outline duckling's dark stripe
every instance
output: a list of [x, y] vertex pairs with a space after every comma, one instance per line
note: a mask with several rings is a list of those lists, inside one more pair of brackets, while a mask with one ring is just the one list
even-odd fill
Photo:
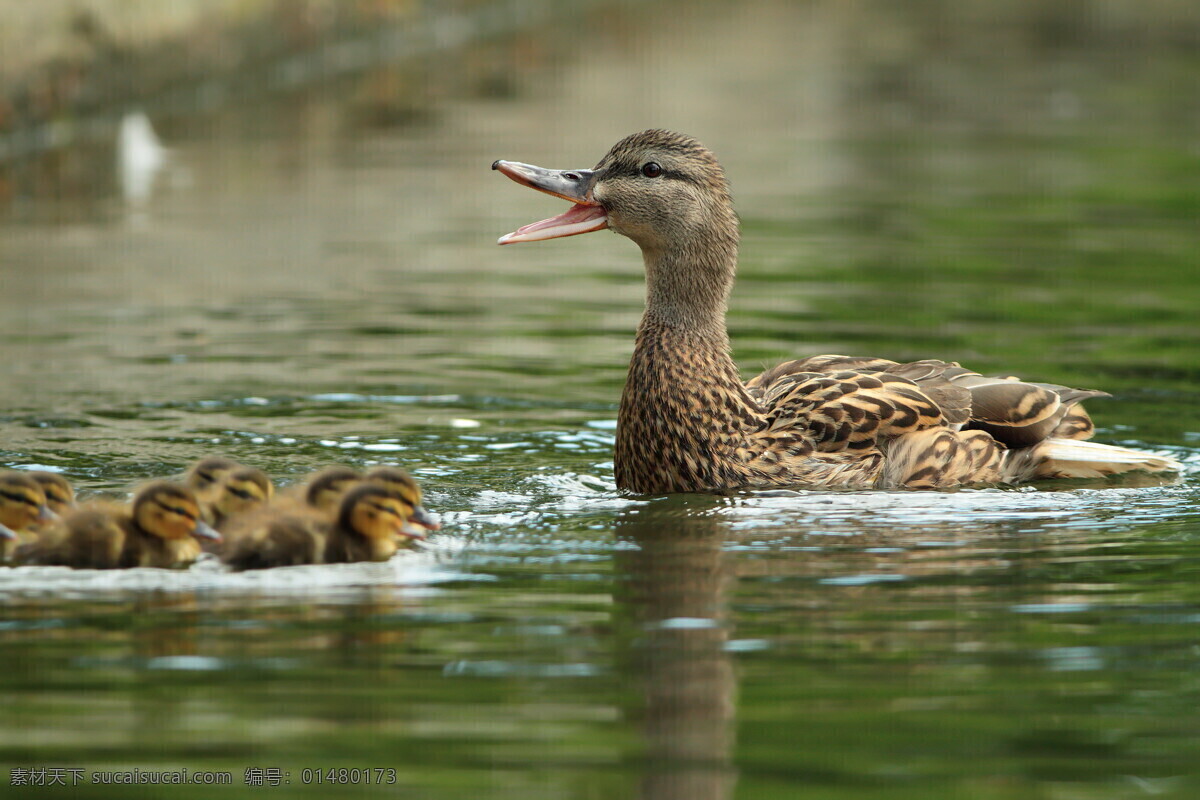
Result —
[[34, 506], [40, 505], [32, 498], [27, 495], [20, 493], [16, 493], [0, 490], [0, 495], [15, 502], [25, 503]]
[[395, 507], [391, 506], [368, 502], [365, 505], [377, 511], [397, 516], [402, 516]]
[[190, 520], [194, 521], [198, 518], [196, 514], [186, 509], [178, 507], [170, 506], [158, 500], [154, 500], [156, 505], [170, 513], [176, 514]]
[[226, 489], [232, 494], [239, 498], [247, 500], [255, 499], [253, 493], [247, 490], [231, 486], [227, 486]]

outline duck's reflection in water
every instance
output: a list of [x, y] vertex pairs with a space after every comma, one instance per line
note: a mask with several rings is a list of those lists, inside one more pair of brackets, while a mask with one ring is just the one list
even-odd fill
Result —
[[642, 798], [658, 800], [717, 800], [731, 796], [737, 776], [732, 762], [737, 689], [731, 659], [725, 647], [729, 637], [726, 590], [732, 576], [722, 548], [727, 530], [717, 511], [724, 501], [717, 498], [661, 498], [627, 513], [617, 520], [617, 536], [637, 547], [619, 551], [615, 562], [618, 570], [617, 606], [633, 628], [629, 672], [639, 677], [643, 688], [642, 729], [644, 733], [646, 765], [640, 788]]

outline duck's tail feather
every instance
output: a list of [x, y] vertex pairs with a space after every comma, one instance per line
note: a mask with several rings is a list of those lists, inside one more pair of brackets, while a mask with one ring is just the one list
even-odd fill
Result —
[[1128, 472], [1141, 471], [1151, 473], [1180, 473], [1183, 465], [1171, 457], [1162, 454], [1074, 439], [1049, 438], [1034, 446], [1008, 452], [1004, 471], [1006, 480], [1014, 482], [1047, 478], [1067, 478], [1086, 479], [1103, 478]]

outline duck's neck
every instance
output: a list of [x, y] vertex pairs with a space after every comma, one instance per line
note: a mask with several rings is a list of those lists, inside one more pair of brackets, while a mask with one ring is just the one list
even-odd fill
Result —
[[737, 234], [730, 236], [708, 236], [702, 241], [666, 249], [643, 249], [647, 289], [646, 306], [642, 325], [651, 322], [672, 328], [682, 329], [714, 340], [727, 347], [728, 340], [725, 324], [725, 316], [736, 269], [737, 255]]
[[621, 488], [643, 493], [700, 491], [737, 482], [728, 471], [734, 469], [735, 451], [744, 443], [746, 432], [756, 424], [756, 411], [744, 388], [729, 351], [725, 314], [736, 258], [736, 238], [726, 245], [665, 253], [645, 252], [648, 302], [639, 329], [618, 416], [617, 442], [614, 458], [617, 483]]

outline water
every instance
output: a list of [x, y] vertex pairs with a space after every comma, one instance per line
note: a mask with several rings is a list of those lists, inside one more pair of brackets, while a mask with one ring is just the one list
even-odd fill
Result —
[[[399, 463], [417, 474], [447, 530], [427, 548], [382, 565], [345, 565], [232, 576], [207, 561], [184, 573], [13, 569], [0, 574], [4, 769], [229, 771], [233, 786], [172, 788], [181, 797], [376, 795], [361, 771], [412, 797], [565, 798], [1112, 798], [1197, 796], [1200, 726], [1196, 719], [1200, 417], [1194, 256], [1200, 172], [1194, 14], [1182, 7], [1147, 17], [1132, 3], [1081, 16], [991, 3], [913, 7], [758, 3], [595, 13], [584, 27], [540, 30], [510, 43], [512, 97], [449, 88], [427, 116], [398, 128], [363, 125], [357, 106], [387, 71], [298, 95], [155, 123], [170, 156], [148, 204], [127, 206], [114, 176], [87, 193], [28, 191], [9, 202], [0, 221], [0, 335], [8, 378], [0, 387], [0, 462], [60, 469], [85, 492], [117, 492], [216, 452], [262, 467], [286, 484], [325, 464]], [[997, 492], [748, 494], [731, 497], [626, 498], [612, 488], [613, 419], [643, 292], [636, 248], [607, 234], [497, 249], [495, 237], [561, 208], [487, 171], [495, 157], [586, 168], [619, 136], [654, 124], [695, 133], [714, 149], [729, 171], [743, 223], [743, 260], [729, 320], [737, 358], [747, 371], [817, 351], [958, 359], [974, 367], [1113, 392], [1090, 406], [1102, 441], [1171, 451], [1190, 471], [1174, 485], [1074, 483]], [[39, 788], [38, 796], [159, 796], [156, 786]], [[248, 770], [278, 770], [279, 788], [247, 786]]]

